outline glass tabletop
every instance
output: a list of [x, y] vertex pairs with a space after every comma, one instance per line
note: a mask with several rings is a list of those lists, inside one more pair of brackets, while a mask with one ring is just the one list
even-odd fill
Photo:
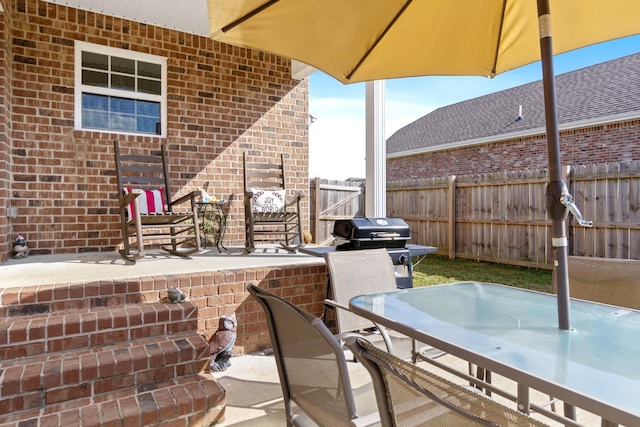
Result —
[[524, 373], [529, 379], [540, 379], [546, 384], [558, 385], [572, 392], [620, 408], [640, 418], [640, 341], [638, 337], [640, 329], [640, 312], [633, 310], [571, 299], [572, 331], [558, 329], [557, 306], [554, 295], [487, 283], [456, 283], [396, 291], [391, 293], [360, 296], [351, 300], [352, 309], [367, 317], [374, 318], [389, 327], [397, 327], [400, 331], [430, 344], [444, 343], [506, 367], [512, 372]]

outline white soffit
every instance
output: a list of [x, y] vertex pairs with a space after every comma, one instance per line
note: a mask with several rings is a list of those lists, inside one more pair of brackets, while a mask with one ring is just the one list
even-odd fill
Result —
[[193, 34], [209, 37], [209, 30], [207, 6], [207, 0], [44, 0], [48, 2], [101, 14], [123, 18], [133, 21]]

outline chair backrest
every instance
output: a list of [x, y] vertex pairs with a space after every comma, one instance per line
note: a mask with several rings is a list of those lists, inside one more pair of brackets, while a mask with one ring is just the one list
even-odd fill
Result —
[[150, 154], [121, 154], [117, 139], [114, 143], [114, 148], [116, 167], [117, 184], [120, 191], [119, 197], [122, 198], [126, 188], [130, 188], [144, 190], [162, 190], [162, 197], [165, 206], [170, 206], [168, 202], [172, 200], [169, 182], [169, 173], [167, 163], [167, 157], [166, 146], [162, 144], [159, 152]]
[[[397, 289], [397, 284], [394, 265], [386, 249], [368, 249], [364, 250], [342, 251], [329, 252], [324, 254], [325, 259], [329, 273], [331, 299], [347, 307], [351, 298], [358, 295], [393, 291]], [[341, 333], [363, 329], [373, 326], [372, 322], [362, 317], [345, 310], [335, 310], [337, 331]]]
[[[570, 297], [575, 298], [640, 310], [640, 261], [636, 260], [573, 256], [568, 256], [568, 268], [570, 291]], [[555, 291], [555, 279], [554, 281], [554, 293]]]
[[320, 319], [282, 299], [253, 285], [249, 285], [247, 289], [264, 309], [280, 378], [288, 421], [295, 423], [290, 401], [294, 402], [311, 418], [320, 425], [349, 425], [349, 421], [357, 417], [346, 361], [340, 345]]
[[362, 338], [350, 338], [346, 343], [358, 360], [365, 366], [372, 376], [381, 421], [383, 426], [413, 426], [434, 425], [448, 427], [472, 425], [489, 426], [544, 426], [544, 424], [488, 398], [474, 389], [461, 386], [381, 350]]
[[251, 189], [266, 190], [282, 190], [286, 189], [286, 179], [284, 167], [284, 154], [280, 154], [277, 158], [278, 162], [273, 159], [267, 159], [261, 163], [249, 160], [246, 151], [243, 155], [244, 184], [245, 192], [251, 192]]

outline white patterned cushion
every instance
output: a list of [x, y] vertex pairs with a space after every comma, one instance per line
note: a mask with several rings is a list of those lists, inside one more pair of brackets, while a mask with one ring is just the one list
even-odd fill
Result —
[[[163, 189], [152, 190], [148, 190], [129, 188], [125, 188], [125, 194], [132, 193], [142, 193], [142, 195], [137, 198], [140, 214], [162, 214], [165, 210]], [[134, 211], [134, 202], [132, 201], [127, 207], [127, 212], [128, 218], [133, 218], [132, 214]]]
[[253, 197], [252, 195], [253, 209], [254, 212], [282, 212], [285, 204], [285, 190], [274, 190], [276, 191], [266, 190], [252, 189]]

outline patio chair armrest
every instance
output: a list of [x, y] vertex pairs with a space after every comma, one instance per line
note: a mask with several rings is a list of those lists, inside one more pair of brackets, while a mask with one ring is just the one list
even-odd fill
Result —
[[349, 307], [334, 300], [329, 299], [325, 299], [324, 302], [325, 305], [328, 305], [334, 308], [337, 308], [342, 309], [348, 311], [350, 311]]
[[[384, 327], [372, 321], [373, 324], [378, 330], [384, 341], [388, 351], [391, 353], [393, 352], [393, 347], [390, 336]], [[330, 299], [325, 299], [323, 303], [337, 309], [342, 309], [350, 312], [354, 314], [349, 308], [349, 307]], [[343, 334], [339, 336], [343, 339]]]
[[194, 190], [189, 193], [182, 196], [177, 199], [174, 200], [169, 202], [169, 206], [177, 205], [193, 200], [197, 197], [201, 195], [201, 191], [197, 190]]

